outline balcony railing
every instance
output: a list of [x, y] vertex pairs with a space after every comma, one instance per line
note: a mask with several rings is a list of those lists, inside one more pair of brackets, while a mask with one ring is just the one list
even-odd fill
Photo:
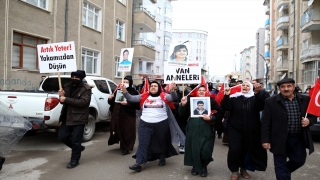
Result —
[[150, 44], [145, 41], [141, 40], [133, 40], [133, 45], [144, 45], [150, 48], [155, 49], [155, 47], [154, 46]]
[[276, 48], [277, 47], [285, 45], [288, 45], [288, 41], [287, 40], [289, 39], [281, 37], [280, 37], [278, 41], [277, 42]]
[[135, 9], [134, 7], [134, 12], [144, 12], [150, 16], [151, 18], [155, 19], [155, 15], [152, 15], [151, 12], [146, 9], [147, 8], [141, 7], [136, 7]]
[[317, 8], [312, 8], [305, 11], [301, 17], [300, 24], [301, 29], [303, 26], [311, 21], [319, 21], [320, 19], [320, 7], [315, 7]]
[[306, 59], [310, 58], [314, 58], [316, 57], [320, 58], [320, 44], [316, 44], [318, 45], [312, 45], [308, 48], [301, 51], [300, 56], [300, 60], [303, 61]]
[[270, 51], [269, 51], [265, 52], [264, 58], [265, 57], [266, 58], [270, 58]]
[[278, 17], [277, 24], [278, 25], [282, 23], [289, 23], [289, 15], [285, 15], [281, 16], [279, 19]]

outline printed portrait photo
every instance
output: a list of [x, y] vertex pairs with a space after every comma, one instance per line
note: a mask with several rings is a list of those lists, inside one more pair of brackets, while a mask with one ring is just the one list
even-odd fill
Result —
[[187, 66], [188, 60], [188, 49], [187, 45], [183, 44], [179, 44], [177, 45], [171, 45], [170, 47], [171, 51], [169, 52], [168, 65], [171, 66], [183, 67]]
[[116, 94], [115, 101], [116, 103], [126, 101], [126, 99], [123, 95], [123, 92], [120, 90], [118, 90]]
[[211, 113], [210, 101], [210, 97], [191, 97], [190, 100], [190, 111], [191, 117], [198, 117], [205, 114], [208, 115], [210, 111]]

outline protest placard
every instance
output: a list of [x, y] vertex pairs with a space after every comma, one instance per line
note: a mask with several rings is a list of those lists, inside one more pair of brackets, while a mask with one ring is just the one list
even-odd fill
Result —
[[164, 83], [167, 84], [171, 84], [169, 83], [174, 82], [177, 84], [187, 84], [200, 83], [201, 81], [201, 67], [202, 63], [197, 61], [189, 61], [187, 65], [188, 66], [182, 67], [169, 66], [166, 62], [164, 65]]
[[74, 41], [73, 41], [68, 42], [55, 43], [47, 44], [41, 44], [37, 45], [38, 58], [39, 66], [40, 73], [46, 73], [67, 72], [77, 71], [76, 60], [76, 55]]
[[129, 72], [131, 71], [132, 61], [134, 50], [134, 48], [122, 48], [121, 51], [120, 55], [120, 59], [118, 69], [119, 72]]
[[173, 52], [169, 54], [168, 61], [168, 66], [183, 67], [187, 66], [188, 62], [188, 47], [184, 44], [171, 44], [170, 47], [170, 52]]

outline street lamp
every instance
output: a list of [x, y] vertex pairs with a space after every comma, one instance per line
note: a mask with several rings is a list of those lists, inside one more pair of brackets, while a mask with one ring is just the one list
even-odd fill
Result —
[[268, 74], [269, 70], [268, 64], [264, 56], [260, 54], [259, 54], [263, 59], [266, 65], [266, 69], [265, 78], [266, 84], [266, 88], [268, 88], [268, 83], [267, 82], [268, 78]]

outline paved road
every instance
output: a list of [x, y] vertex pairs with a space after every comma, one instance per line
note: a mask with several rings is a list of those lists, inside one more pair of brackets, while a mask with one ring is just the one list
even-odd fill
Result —
[[[107, 142], [109, 135], [109, 123], [99, 124], [92, 141], [85, 143], [86, 148], [82, 155], [79, 166], [73, 169], [67, 169], [66, 166], [69, 161], [71, 151], [57, 140], [57, 133], [48, 130], [39, 132], [35, 136], [23, 137], [19, 143], [15, 146], [10, 154], [6, 155], [6, 161], [0, 174], [0, 180], [70, 180], [75, 179], [79, 180], [110, 179], [196, 179], [201, 179], [201, 176], [193, 176], [190, 174], [191, 168], [183, 165], [183, 155], [175, 156], [167, 159], [167, 165], [163, 167], [158, 167], [156, 162], [148, 162], [143, 168], [142, 172], [138, 173], [129, 170], [128, 166], [134, 164], [135, 161], [131, 157], [133, 153], [125, 156], [120, 155], [119, 145], [107, 146]], [[228, 147], [222, 144], [220, 140], [216, 139], [215, 147], [213, 156], [215, 160], [208, 167], [208, 175], [207, 179], [224, 180], [228, 180], [230, 174], [227, 167], [226, 158]], [[309, 179], [320, 179], [320, 138], [316, 136], [315, 148], [315, 152], [309, 156], [305, 165], [293, 174], [292, 179]], [[252, 179], [269, 180], [275, 179], [273, 168], [273, 163], [272, 154], [269, 153], [269, 164], [266, 172], [258, 172], [250, 173]], [[134, 152], [137, 147], [135, 146]]]

